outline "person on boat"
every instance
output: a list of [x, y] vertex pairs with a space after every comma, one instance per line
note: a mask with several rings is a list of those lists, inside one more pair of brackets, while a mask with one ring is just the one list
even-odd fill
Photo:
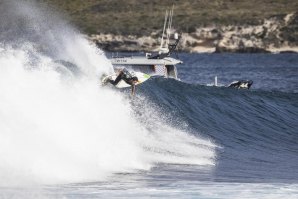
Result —
[[108, 82], [115, 86], [116, 85], [122, 80], [126, 82], [127, 84], [131, 85], [131, 95], [134, 96], [135, 92], [135, 86], [138, 81], [138, 79], [134, 74], [129, 72], [126, 68], [122, 68], [124, 69], [120, 70], [118, 75], [115, 80], [109, 79], [106, 81]]

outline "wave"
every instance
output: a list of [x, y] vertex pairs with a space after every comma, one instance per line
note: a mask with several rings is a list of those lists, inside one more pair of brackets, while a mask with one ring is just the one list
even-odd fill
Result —
[[193, 134], [200, 132], [200, 136], [211, 138], [217, 145], [223, 147], [217, 149], [218, 153], [215, 175], [219, 180], [223, 178], [227, 179], [238, 180], [253, 179], [280, 180], [285, 179], [298, 181], [298, 172], [296, 155], [298, 151], [298, 136], [297, 132], [298, 126], [298, 94], [292, 93], [272, 92], [257, 90], [239, 90], [231, 88], [203, 86], [185, 83], [171, 79], [157, 78], [146, 82], [139, 89], [139, 93], [149, 99], [153, 105], [160, 107], [164, 112], [171, 113], [172, 117], [179, 118], [183, 120]]
[[[159, 163], [184, 164], [202, 165], [211, 168], [215, 163], [215, 151], [216, 145], [209, 140], [188, 133], [186, 129], [181, 129], [171, 125], [162, 119], [163, 115], [148, 105], [142, 122], [138, 113], [133, 111], [133, 104], [126, 96], [116, 91], [100, 87], [99, 77], [104, 73], [108, 73], [111, 69], [111, 65], [103, 53], [85, 39], [80, 33], [48, 11], [39, 6], [23, 2], [5, 2], [1, 8], [1, 19], [0, 64], [0, 186], [28, 185], [37, 183], [50, 184], [94, 181], [103, 180], [115, 173], [124, 172], [135, 172], [139, 170], [147, 170]], [[14, 32], [16, 41], [9, 36], [9, 32]], [[144, 105], [148, 100], [144, 99]]]

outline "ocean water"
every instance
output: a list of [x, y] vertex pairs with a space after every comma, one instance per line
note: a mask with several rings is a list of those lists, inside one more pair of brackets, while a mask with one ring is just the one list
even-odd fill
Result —
[[180, 54], [177, 56], [185, 62], [180, 68], [179, 73], [179, 77], [185, 82], [193, 84], [214, 84], [214, 77], [217, 76], [219, 85], [227, 85], [234, 80], [254, 80], [253, 89], [272, 91], [279, 91], [291, 93], [298, 93], [298, 84], [297, 75], [298, 77], [297, 62], [298, 57], [297, 54], [242, 54], [232, 54], [226, 53], [224, 54], [202, 54], [198, 55]]
[[[112, 67], [104, 52], [88, 42], [86, 38], [54, 11], [28, 2], [8, 1], [1, 4], [0, 11], [0, 161], [0, 198], [198, 198], [294, 198], [298, 197], [298, 54], [193, 54], [181, 53], [179, 57], [184, 63], [178, 67], [180, 81], [172, 79], [152, 78], [141, 85], [137, 86], [136, 96], [131, 99], [129, 89], [119, 90], [109, 87], [100, 87], [100, 78], [102, 74], [111, 72]], [[240, 79], [252, 79], [254, 83], [249, 91], [223, 87], [231, 82]], [[214, 76], [218, 76], [219, 87], [212, 86]]]

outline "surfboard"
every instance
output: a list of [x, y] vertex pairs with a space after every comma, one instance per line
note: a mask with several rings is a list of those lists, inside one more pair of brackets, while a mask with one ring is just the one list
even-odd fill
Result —
[[[137, 81], [136, 85], [143, 83], [149, 79], [150, 77], [150, 75], [140, 72], [134, 72], [135, 75], [138, 79], [138, 83]], [[109, 75], [103, 78], [102, 80], [102, 84], [105, 85], [108, 79], [116, 80], [115, 79], [117, 78], [117, 74], [115, 73], [116, 74]], [[114, 86], [118, 88], [124, 88], [132, 86], [128, 84], [124, 81], [122, 80], [116, 85]]]

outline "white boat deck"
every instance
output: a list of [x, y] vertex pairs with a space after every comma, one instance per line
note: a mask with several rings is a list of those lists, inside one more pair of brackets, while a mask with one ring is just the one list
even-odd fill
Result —
[[139, 56], [132, 56], [130, 57], [122, 57], [112, 58], [110, 59], [113, 65], [173, 65], [180, 64], [183, 62], [180, 60], [178, 60], [171, 57], [166, 57], [162, 59], [150, 59], [144, 56], [145, 57]]

